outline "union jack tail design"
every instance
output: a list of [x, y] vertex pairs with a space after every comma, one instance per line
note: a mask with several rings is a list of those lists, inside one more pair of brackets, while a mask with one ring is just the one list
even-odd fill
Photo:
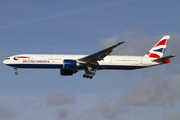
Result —
[[169, 40], [170, 36], [166, 35], [151, 49], [145, 56], [146, 57], [154, 58], [158, 58], [158, 59], [163, 57], [164, 52]]

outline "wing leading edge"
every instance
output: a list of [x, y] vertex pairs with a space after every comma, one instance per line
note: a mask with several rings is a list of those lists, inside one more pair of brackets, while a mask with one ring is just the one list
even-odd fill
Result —
[[113, 50], [115, 48], [121, 44], [125, 42], [124, 40], [124, 42], [120, 42], [117, 44], [103, 50], [98, 52], [91, 55], [89, 55], [85, 57], [78, 59], [78, 61], [81, 61], [87, 63], [96, 63], [98, 61], [103, 60], [103, 58], [110, 54]]

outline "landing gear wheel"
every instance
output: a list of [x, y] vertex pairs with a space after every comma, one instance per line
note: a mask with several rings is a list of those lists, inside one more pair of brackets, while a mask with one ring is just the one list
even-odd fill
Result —
[[92, 79], [94, 77], [91, 75], [85, 74], [84, 73], [83, 78], [88, 78]]
[[17, 75], [18, 73], [16, 70], [15, 74]]
[[87, 75], [86, 77], [89, 78], [91, 76]]
[[14, 67], [13, 68], [15, 71], [16, 76], [18, 74], [17, 69], [18, 68]]
[[85, 75], [84, 73], [83, 77], [86, 78], [92, 79], [95, 74], [96, 74], [96, 70], [94, 69], [87, 69], [89, 70], [85, 70]]
[[92, 77], [94, 76], [89, 76], [90, 79], [94, 78]]

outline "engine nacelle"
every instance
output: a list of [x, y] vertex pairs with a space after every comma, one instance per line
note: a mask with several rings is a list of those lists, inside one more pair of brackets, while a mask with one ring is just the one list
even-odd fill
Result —
[[68, 76], [72, 75], [78, 71], [74, 70], [61, 69], [60, 72], [60, 74], [64, 76]]
[[65, 59], [63, 64], [63, 68], [66, 69], [73, 69], [77, 67], [78, 65], [76, 60], [71, 60]]

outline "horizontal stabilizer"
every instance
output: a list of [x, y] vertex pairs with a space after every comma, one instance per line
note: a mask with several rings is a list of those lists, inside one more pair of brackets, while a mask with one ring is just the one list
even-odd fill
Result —
[[175, 57], [175, 55], [171, 55], [169, 56], [164, 57], [157, 59], [153, 60], [154, 62], [158, 62], [169, 63], [169, 59], [173, 57]]

